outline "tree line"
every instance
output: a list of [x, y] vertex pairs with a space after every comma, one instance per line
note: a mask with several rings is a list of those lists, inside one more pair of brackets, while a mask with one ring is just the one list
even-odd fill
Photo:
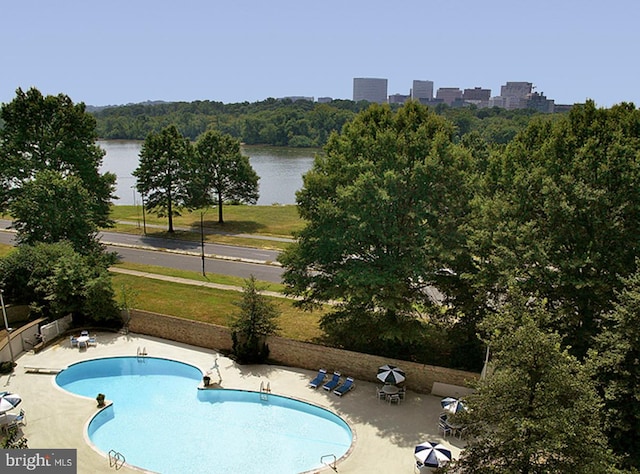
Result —
[[[276, 99], [270, 98], [263, 101], [228, 104], [212, 101], [206, 101], [134, 104], [90, 109], [96, 119], [98, 136], [103, 139], [127, 139], [144, 140], [151, 132], [158, 133], [168, 126], [176, 126], [180, 133], [193, 141], [210, 128], [231, 136], [248, 145], [260, 144], [278, 146], [303, 147], [324, 147], [332, 132], [339, 132], [345, 124], [372, 104], [365, 101], [335, 100], [328, 103], [320, 103], [304, 100]], [[455, 132], [458, 139], [469, 132], [476, 131], [489, 143], [506, 144], [534, 117], [542, 114], [532, 110], [507, 110], [500, 108], [478, 109], [474, 106], [462, 108], [452, 108], [440, 103], [433, 110], [451, 121], [456, 127]], [[401, 105], [392, 105], [396, 111]]]

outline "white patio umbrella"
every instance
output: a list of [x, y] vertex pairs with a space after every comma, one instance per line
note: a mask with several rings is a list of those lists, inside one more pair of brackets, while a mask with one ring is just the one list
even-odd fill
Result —
[[4, 413], [14, 408], [21, 403], [21, 397], [17, 394], [11, 393], [7, 393], [0, 398], [0, 414]]
[[386, 364], [378, 368], [377, 379], [385, 383], [392, 384], [397, 384], [405, 381], [405, 372], [399, 368], [393, 365]]
[[441, 444], [436, 442], [425, 442], [415, 446], [414, 453], [415, 459], [420, 463], [428, 467], [439, 467], [451, 460], [452, 456], [451, 451]]
[[455, 414], [467, 409], [467, 408], [463, 401], [459, 399], [451, 397], [446, 397], [441, 400], [441, 405], [443, 409], [451, 413]]

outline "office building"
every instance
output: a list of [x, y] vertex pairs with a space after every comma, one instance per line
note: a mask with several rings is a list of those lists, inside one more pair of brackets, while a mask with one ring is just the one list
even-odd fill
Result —
[[478, 102], [489, 101], [491, 94], [491, 89], [483, 89], [480, 87], [476, 87], [472, 89], [464, 89], [463, 93], [463, 97], [462, 97], [464, 101], [473, 102]]
[[393, 94], [388, 96], [388, 103], [391, 104], [402, 104], [406, 102], [406, 101], [410, 99], [410, 95], [397, 94]]
[[387, 103], [387, 79], [375, 78], [353, 78], [353, 101], [357, 102], [360, 101], [366, 101], [374, 103]]
[[504, 108], [510, 110], [523, 108], [527, 107], [528, 96], [532, 93], [533, 88], [533, 84], [529, 82], [507, 82], [505, 85], [501, 86], [501, 91], [500, 95], [504, 100]]
[[440, 88], [437, 90], [436, 97], [437, 99], [441, 99], [444, 103], [448, 105], [452, 105], [456, 99], [462, 99], [463, 93], [461, 89], [457, 88], [449, 87], [451, 88]]
[[430, 102], [433, 98], [433, 88], [434, 84], [433, 81], [423, 80], [414, 80], [411, 90], [411, 99], [421, 102]]

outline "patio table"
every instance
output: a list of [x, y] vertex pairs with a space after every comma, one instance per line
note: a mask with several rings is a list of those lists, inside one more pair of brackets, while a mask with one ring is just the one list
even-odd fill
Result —
[[398, 394], [399, 392], [400, 391], [398, 387], [394, 385], [387, 384], [383, 386], [382, 390], [387, 396], [390, 395]]

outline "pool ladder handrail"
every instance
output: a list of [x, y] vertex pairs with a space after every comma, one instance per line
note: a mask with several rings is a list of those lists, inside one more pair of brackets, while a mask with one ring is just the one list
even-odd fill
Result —
[[[336, 464], [337, 463], [337, 459], [335, 455], [333, 454], [326, 454], [328, 455], [323, 455], [320, 460], [323, 465], [330, 467], [333, 471], [338, 472]], [[325, 462], [325, 458], [329, 458], [327, 457], [332, 457], [334, 462], [330, 463]]]
[[144, 360], [147, 355], [146, 347], [145, 347], [141, 349], [140, 346], [138, 346], [137, 351], [137, 358], [139, 362]]
[[121, 453], [116, 451], [112, 449], [112, 450], [109, 451], [109, 461], [110, 467], [115, 467], [116, 470], [118, 470], [123, 466], [126, 461], [125, 457]]
[[260, 396], [261, 400], [268, 400], [268, 395], [271, 391], [270, 387], [270, 383], [268, 380], [267, 382], [261, 381], [260, 388]]

